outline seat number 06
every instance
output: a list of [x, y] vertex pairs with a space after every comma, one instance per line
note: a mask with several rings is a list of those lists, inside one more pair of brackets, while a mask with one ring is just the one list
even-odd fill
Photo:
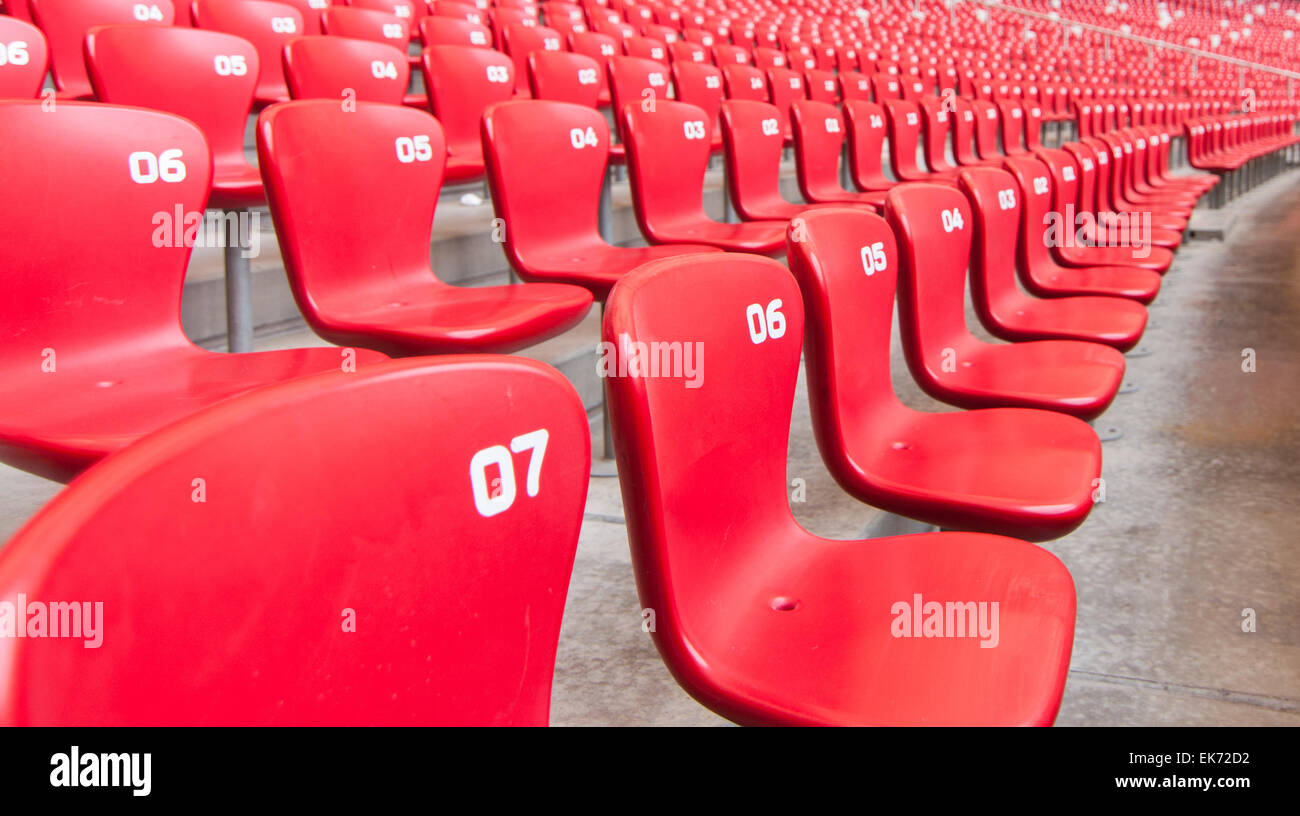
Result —
[[786, 320], [780, 310], [783, 304], [782, 299], [774, 299], [767, 304], [766, 309], [758, 303], [750, 304], [746, 310], [746, 319], [751, 340], [755, 345], [760, 344], [769, 339], [778, 339], [786, 333]]

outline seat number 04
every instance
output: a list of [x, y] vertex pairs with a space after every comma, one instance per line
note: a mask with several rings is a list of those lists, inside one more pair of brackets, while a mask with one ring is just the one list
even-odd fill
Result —
[[956, 230], [960, 230], [964, 228], [964, 222], [959, 208], [954, 208], [950, 210], [943, 210], [941, 213], [941, 220], [943, 228], [945, 232], [952, 232]]
[[593, 147], [598, 146], [599, 142], [598, 138], [593, 128], [589, 127], [584, 130], [580, 128], [572, 128], [569, 132], [572, 147], [575, 149], [581, 149], [585, 147]]

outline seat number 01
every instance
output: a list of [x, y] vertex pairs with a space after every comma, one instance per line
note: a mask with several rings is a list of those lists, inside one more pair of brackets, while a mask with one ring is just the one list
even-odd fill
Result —
[[[477, 451], [470, 460], [469, 471], [472, 493], [476, 510], [482, 517], [492, 517], [509, 509], [515, 501], [517, 494], [517, 486], [512, 455], [531, 450], [525, 482], [525, 492], [530, 497], [537, 497], [540, 486], [540, 474], [549, 436], [548, 431], [544, 428], [514, 437], [508, 447], [501, 445], [494, 445]], [[489, 483], [487, 470], [495, 464], [500, 475]]]
[[756, 345], [764, 342], [768, 339], [778, 339], [784, 335], [786, 330], [786, 321], [780, 310], [783, 303], [781, 299], [774, 299], [767, 304], [766, 309], [759, 303], [750, 304], [746, 310], [746, 319], [751, 341]]

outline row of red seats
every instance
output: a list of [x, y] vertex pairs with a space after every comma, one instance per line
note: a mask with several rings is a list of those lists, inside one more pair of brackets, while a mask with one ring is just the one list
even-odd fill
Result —
[[[618, 107], [638, 220], [653, 249], [612, 248], [595, 233], [596, 201], [612, 145], [595, 105], [505, 100], [482, 117], [482, 148], [511, 263], [532, 283], [458, 302], [429, 270], [427, 241], [447, 150], [438, 121], [409, 107], [333, 100], [282, 103], [263, 112], [257, 131], [263, 176], [294, 293], [313, 327], [329, 339], [398, 355], [526, 343], [608, 297], [603, 338], [617, 349], [701, 342], [709, 348], [708, 380], [695, 390], [669, 378], [611, 377], [610, 408], [643, 606], [657, 612], [656, 643], [680, 683], [705, 704], [741, 723], [1050, 723], [1059, 704], [1073, 635], [1074, 585], [1060, 561], [1021, 540], [1057, 537], [1083, 520], [1101, 464], [1096, 434], [1074, 416], [1095, 417], [1115, 395], [1131, 347], [1194, 204], [1217, 179], [1169, 173], [1169, 126], [1138, 120], [1051, 152], [1021, 135], [1031, 106], [940, 100], [789, 104], [804, 198], [838, 203], [730, 225], [704, 217], [699, 195], [714, 141], [708, 110], [668, 99]], [[393, 363], [354, 348], [231, 355], [201, 353], [180, 334], [175, 303], [189, 249], [157, 244], [156, 213], [202, 211], [210, 179], [204, 135], [180, 118], [107, 105], [0, 104], [4, 132], [18, 134], [3, 174], [34, 194], [0, 218], [14, 282], [4, 379], [22, 404], [50, 405], [36, 426], [21, 413], [0, 420], [0, 456], [20, 466], [65, 478], [115, 450], [21, 533], [0, 558], [0, 591], [104, 597], [145, 626], [92, 657], [15, 641], [0, 715], [6, 722], [545, 722], [556, 640], [585, 488], [587, 421], [573, 390], [545, 366], [484, 357]], [[976, 532], [833, 543], [806, 533], [791, 519], [784, 489], [786, 443], [807, 303], [807, 364], [818, 442], [828, 467], [849, 493], [897, 512]], [[909, 641], [885, 635], [889, 618], [862, 605], [915, 597], [996, 600], [1016, 627], [986, 651], [969, 640]], [[719, 101], [732, 199], [758, 188], [777, 201], [783, 111], [762, 101]], [[1290, 148], [1289, 119], [1260, 117], [1192, 123], [1193, 158], [1226, 173]], [[900, 406], [889, 387], [888, 322], [897, 298], [909, 370], [926, 391], [967, 411], [926, 415]], [[900, 180], [865, 192], [841, 187], [834, 164], [847, 135], [854, 178], [879, 165], [885, 132]], [[153, 671], [162, 658], [215, 638], [230, 671]], [[1047, 239], [1044, 218], [1074, 207], [1095, 217], [1081, 247]], [[966, 329], [961, 305], [968, 266], [982, 322], [1010, 345], [983, 344]], [[947, 166], [940, 132], [952, 113], [969, 124], [967, 162]], [[356, 648], [347, 642], [347, 612], [382, 592], [362, 618], [387, 630]], [[142, 29], [100, 29], [91, 38], [91, 77], [112, 51]], [[1135, 212], [1156, 224], [1143, 247], [1109, 245]], [[241, 597], [249, 607], [224, 630], [201, 599]], [[1072, 290], [1108, 277], [1155, 281], [1087, 298]], [[709, 252], [694, 243], [788, 254], [790, 269], [757, 256]], [[191, 492], [181, 515], [156, 512], [167, 484]], [[980, 145], [976, 110], [997, 116], [1003, 144]], [[1018, 292], [1014, 276], [1056, 284], [1041, 301]], [[290, 630], [264, 612], [272, 603], [303, 611]], [[178, 591], [140, 593], [130, 578], [102, 586], [123, 572]], [[103, 229], [121, 264], [105, 269]], [[455, 585], [446, 594], [428, 586], [433, 571]], [[468, 467], [468, 483], [429, 492]], [[911, 159], [924, 132], [926, 170]], [[181, 557], [166, 542], [195, 542]]]
[[[888, 223], [864, 211], [830, 209], [811, 211], [784, 225], [793, 270], [803, 288], [803, 297], [780, 265], [733, 255], [685, 255], [653, 262], [615, 287], [604, 332], [611, 343], [705, 339], [720, 379], [699, 390], [710, 407], [680, 404], [697, 398], [679, 385], [635, 378], [611, 381], [616, 435], [628, 505], [636, 519], [628, 518], [648, 606], [673, 596], [672, 620], [660, 622], [657, 637], [668, 662], [686, 687], [711, 706], [741, 722], [1050, 722], [1059, 699], [1071, 639], [1072, 592], [1067, 574], [1050, 556], [1016, 541], [943, 533], [938, 539], [886, 539], [857, 554], [844, 544], [816, 543], [789, 520], [784, 493], [755, 487], [771, 479], [782, 478], [793, 366], [798, 360], [798, 342], [774, 343], [785, 363], [771, 366], [759, 363], [761, 378], [790, 376], [755, 389], [752, 365], [739, 362], [738, 351], [763, 345], [755, 341], [757, 319], [738, 337], [735, 329], [707, 317], [733, 302], [763, 304], [763, 339], [799, 338], [801, 330], [800, 300], [817, 304], [808, 354], [810, 381], [828, 384], [812, 390], [820, 443], [830, 468], [853, 494], [922, 518], [973, 529], [1014, 530], [1031, 538], [1055, 536], [1077, 524], [1090, 506], [1092, 485], [1099, 468], [1099, 448], [1094, 433], [1067, 413], [1093, 414], [1109, 401], [1123, 371], [1123, 359], [1104, 345], [1074, 339], [1043, 340], [1044, 332], [1031, 329], [1009, 346], [988, 346], [953, 326], [961, 326], [961, 290], [967, 264], [975, 270], [985, 289], [1008, 291], [1008, 262], [1033, 249], [1032, 231], [1046, 207], [1043, 165], [1028, 157], [1006, 159], [1010, 175], [999, 168], [965, 169], [958, 175], [959, 186], [901, 185], [885, 199]], [[66, 104], [53, 117], [41, 111], [39, 103], [9, 103], [3, 109], [7, 132], [23, 135], [6, 177], [22, 178], [22, 172], [66, 179], [43, 188], [48, 198], [7, 214], [7, 247], [22, 245], [17, 236], [27, 236], [31, 246], [48, 246], [47, 238], [67, 256], [51, 258], [48, 251], [15, 260], [21, 294], [31, 293], [31, 300], [19, 297], [13, 324], [24, 326], [23, 336], [50, 338], [59, 351], [59, 364], [37, 374], [37, 366], [16, 361], [5, 377], [24, 401], [69, 406], [64, 416], [42, 418], [45, 428], [61, 423], [84, 434], [88, 413], [147, 383], [151, 402], [184, 417], [196, 406], [174, 406], [160, 399], [159, 383], [174, 381], [161, 348], [145, 351], [166, 330], [176, 355], [184, 342], [163, 294], [177, 287], [158, 286], [158, 277], [145, 271], [165, 260], [178, 278], [186, 251], [145, 246], [144, 231], [128, 226], [186, 190], [199, 207], [203, 183], [202, 161], [170, 190], [124, 178], [114, 170], [127, 149], [178, 144], [182, 156], [201, 157], [204, 150], [201, 134], [179, 118], [103, 105]], [[414, 146], [413, 161], [403, 161], [400, 152], [373, 165], [362, 164], [355, 157], [386, 154], [374, 147], [437, 132], [434, 120], [417, 110], [362, 102], [354, 113], [326, 101], [288, 103], [263, 113], [259, 142], [288, 264], [311, 260], [301, 253], [315, 241], [310, 232], [299, 235], [298, 222], [348, 224], [367, 210], [386, 213], [394, 239], [384, 245], [390, 257], [402, 252], [391, 203], [417, 197], [416, 191], [430, 186], [437, 163], [425, 170]], [[177, 468], [175, 445], [223, 452], [225, 467], [199, 467], [194, 459], [186, 459], [187, 472], [211, 473], [228, 490], [236, 485], [235, 468], [241, 457], [229, 455], [232, 434], [241, 433], [257, 446], [267, 446], [285, 433], [276, 421], [255, 425], [253, 416], [279, 410], [276, 393], [292, 397], [283, 408], [284, 416], [297, 411], [300, 420], [306, 385], [294, 382], [226, 404], [160, 434], [99, 467], [8, 548], [5, 566], [62, 556], [46, 528], [69, 512], [99, 529], [103, 552], [111, 541], [122, 558], [121, 525], [101, 506], [105, 493], [99, 484], [114, 484], [126, 510], [157, 489], [152, 470]], [[1014, 635], [1015, 647], [996, 654], [959, 649], [905, 651], [896, 655], [899, 670], [877, 678], [873, 648], [891, 655], [898, 647], [889, 637], [862, 639], [856, 624], [845, 626], [841, 602], [832, 602], [822, 623], [816, 618], [780, 637], [768, 630], [786, 613], [823, 605], [818, 596], [826, 592], [844, 592], [844, 573], [876, 576], [853, 590], [873, 597], [892, 597], [905, 574], [911, 586], [933, 597], [969, 597], [954, 581], [988, 590], [989, 575], [1013, 582], [1029, 594], [998, 595], [1014, 611], [1038, 622]], [[210, 676], [208, 690], [224, 689], [230, 706], [213, 706], [203, 721], [544, 721], [546, 692], [549, 687], [549, 662], [507, 702], [493, 680], [503, 667], [492, 661], [475, 661], [471, 679], [453, 681], [447, 697], [455, 708], [426, 707], [421, 702], [395, 708], [377, 691], [392, 684], [372, 681], [364, 704], [314, 704], [305, 694], [288, 694], [297, 704], [272, 715], [258, 694], [236, 694], [241, 680], [225, 675]], [[733, 591], [719, 586], [678, 596], [674, 576], [655, 564], [673, 553], [674, 562], [708, 557], [702, 542], [720, 540], [710, 530], [711, 519], [745, 518], [751, 538], [732, 527], [736, 562], [778, 564], [804, 577], [799, 583], [778, 582], [767, 591], [772, 602], [741, 609], [726, 630], [766, 632], [770, 647], [734, 658], [701, 661], [721, 645], [693, 635], [699, 625], [689, 620], [714, 593]], [[571, 141], [575, 123], [601, 121], [593, 110], [555, 102], [508, 102], [488, 112], [486, 131], [503, 207], [522, 199], [508, 195], [511, 180], [527, 179], [527, 174], [509, 172], [509, 162], [551, 156], [542, 176], [577, 193], [584, 188], [557, 174], [562, 168], [578, 168], [575, 157], [601, 146]], [[59, 324], [32, 326], [33, 315], [53, 315], [31, 307], [102, 267], [102, 257], [93, 265], [72, 242], [54, 240], [46, 213], [77, 190], [93, 190], [116, 203], [113, 216], [121, 222], [102, 225], [120, 238], [114, 243], [137, 271], [135, 279], [107, 275], [97, 285], [106, 287], [78, 309], [57, 313]], [[133, 692], [96, 701], [98, 717], [128, 721], [192, 721], [196, 714], [170, 694], [160, 692], [157, 677], [146, 683], [138, 675], [154, 642], [131, 641], [97, 665], [100, 690], [130, 688]], [[542, 404], [565, 406], [572, 417], [535, 422], [522, 419], [517, 402], [512, 409], [510, 431], [497, 413], [478, 409], [493, 402], [449, 375], [429, 378], [424, 393], [451, 387], [476, 408], [477, 426], [501, 436], [539, 424], [565, 445], [568, 481], [581, 481], [586, 438], [581, 406], [571, 397], [555, 399], [555, 375], [522, 374], [515, 367], [509, 381], [536, 379]], [[888, 383], [888, 337], [881, 338], [882, 319], [892, 308], [894, 274], [899, 276], [909, 367], [931, 393], [976, 411], [934, 415], [917, 414], [897, 404], [883, 383]], [[710, 499], [704, 519], [671, 502], [673, 478], [695, 480], [696, 445], [715, 445], [724, 431], [750, 440], [744, 469], [737, 463], [714, 462], [738, 477]], [[1059, 337], [1071, 314], [1098, 314], [1098, 308], [1130, 322], [1130, 334], [1146, 317], [1133, 299], [1043, 300], [1046, 335]], [[352, 358], [364, 377], [357, 377], [357, 397], [321, 401], [371, 409], [391, 402], [360, 390], [380, 380], [407, 382], [390, 399], [412, 402], [413, 377], [396, 375], [363, 353]], [[565, 488], [564, 500], [553, 504], [545, 539], [558, 541], [559, 565], [566, 568], [580, 515], [581, 486]], [[995, 679], [1018, 672], [1021, 692], [1000, 695], [1007, 685], [999, 680], [985, 697], [955, 694], [950, 683], [936, 679], [936, 666], [967, 665], [971, 671]], [[459, 505], [426, 516], [456, 527], [460, 517], [469, 535], [489, 535], [471, 525], [505, 502], [499, 495], [477, 495], [471, 465], [471, 482]], [[256, 627], [257, 653], [287, 656], [267, 663], [268, 675], [300, 692], [311, 682], [290, 669], [299, 651], [264, 647], [278, 644], [276, 635]], [[1082, 404], [1074, 396], [1056, 402], [1022, 401], [1024, 392], [1066, 387], [1077, 394], [1091, 369], [1105, 381], [1098, 381], [1100, 403]], [[636, 164], [642, 148], [640, 118], [655, 126], [663, 119], [671, 133], [674, 112], [690, 114], [689, 105], [666, 103], [654, 113], [630, 111], [631, 159]], [[51, 400], [40, 395], [50, 374], [84, 379], [86, 392], [105, 395], [96, 400]], [[192, 351], [181, 377], [211, 379], [218, 359], [247, 365], [240, 357]], [[806, 665], [807, 671], [775, 670], [808, 638], [824, 645], [823, 662]], [[876, 684], [898, 683], [912, 692], [875, 704], [851, 693], [867, 676]], [[383, 474], [391, 472], [391, 444], [380, 448], [385, 460], [366, 470], [354, 471], [378, 482], [399, 500], [408, 489]], [[51, 685], [39, 699], [45, 704], [11, 710], [15, 721], [59, 719], [51, 707], [60, 687]], [[322, 455], [298, 456], [276, 445], [289, 474], [300, 474], [305, 461], [315, 473], [334, 472], [322, 465]], [[145, 304], [145, 292], [153, 293], [155, 318], [124, 320], [108, 303]], [[538, 623], [544, 658], [553, 659], [559, 609], [554, 602], [545, 607], [554, 619]], [[462, 363], [459, 359], [443, 364], [483, 388], [499, 390], [479, 370], [495, 364]], [[278, 372], [282, 377], [310, 373], [300, 351], [255, 355], [270, 363], [277, 358], [295, 368]], [[159, 415], [141, 416], [139, 404], [117, 403], [114, 419], [129, 415], [137, 426], [168, 421]], [[718, 419], [705, 438], [678, 425], [704, 410]], [[80, 580], [92, 582], [101, 573], [96, 556], [79, 563], [64, 591]], [[555, 207], [509, 218], [514, 227], [553, 221]], [[112, 364], [103, 355], [103, 348], [133, 349], [134, 369]], [[122, 333], [92, 342], [86, 328], [141, 329], [137, 341]], [[312, 391], [342, 389], [350, 374], [323, 375]], [[457, 455], [466, 459], [471, 445], [489, 451], [483, 436], [457, 438]], [[563, 596], [556, 563], [546, 565], [546, 591]], [[600, 163], [579, 174], [593, 193], [603, 171]], [[294, 495], [319, 495], [318, 480], [295, 481]], [[803, 567], [756, 548], [800, 551]], [[501, 584], [528, 600], [539, 588], [532, 585], [520, 589], [518, 576]], [[52, 668], [44, 658], [21, 662], [35, 677]], [[93, 551], [94, 534], [73, 526], [79, 546]], [[941, 362], [949, 349], [969, 365], [950, 371]], [[724, 573], [725, 578], [765, 592], [741, 571]], [[157, 642], [171, 644], [192, 630], [181, 624]], [[427, 224], [413, 231], [412, 250], [423, 252]], [[133, 558], [157, 560], [156, 543], [134, 550]], [[327, 592], [310, 585], [314, 597], [339, 597], [339, 586], [326, 581]], [[374, 266], [369, 257], [346, 258], [353, 272]], [[447, 456], [424, 457], [425, 448], [412, 449], [412, 461], [443, 462]], [[411, 654], [388, 639], [374, 644], [381, 651]], [[690, 287], [706, 287], [709, 299], [692, 299], [683, 295]], [[365, 243], [349, 236], [335, 237], [336, 249]], [[657, 473], [654, 503], [639, 503]], [[341, 364], [316, 350], [320, 370]], [[1183, 193], [1208, 182], [1186, 179], [1176, 188]], [[1127, 346], [1130, 339], [1098, 336], [1092, 325], [1092, 338]], [[314, 428], [341, 421], [335, 407]], [[997, 449], [1018, 451], [1015, 456], [989, 457], [983, 451]], [[259, 516], [270, 536], [285, 528]], [[521, 598], [489, 600], [507, 611]], [[674, 438], [671, 450], [652, 445], [654, 438]], [[505, 666], [521, 659], [517, 652], [502, 651]], [[286, 698], [284, 685], [270, 684], [277, 701]], [[86, 218], [100, 217], [93, 205], [74, 210], [86, 213]], [[945, 452], [941, 457], [918, 457], [927, 448]], [[385, 605], [382, 614], [405, 614], [406, 610]], [[399, 541], [407, 534], [374, 527]], [[1004, 242], [1009, 235], [1019, 234], [1018, 249]], [[494, 454], [494, 472], [502, 472], [501, 454]], [[968, 449], [957, 464], [947, 454]], [[1082, 353], [1067, 369], [1063, 361], [1073, 353]], [[1000, 386], [987, 375], [1012, 377]], [[161, 533], [132, 540], [159, 542]], [[516, 454], [537, 448], [512, 444]], [[1033, 694], [1023, 694], [1023, 683], [1033, 682]], [[51, 271], [65, 270], [68, 277], [61, 282]], [[536, 516], [510, 516], [534, 524]], [[792, 542], [808, 538], [806, 545], [790, 549]], [[376, 567], [376, 576], [388, 577], [387, 568]], [[772, 529], [785, 529], [784, 537], [772, 537]], [[476, 694], [468, 705], [458, 694]], [[424, 429], [430, 427], [427, 414], [420, 412]], [[355, 467], [357, 448], [347, 447]], [[207, 545], [201, 544], [195, 557], [204, 557]], [[1025, 201], [1024, 222], [1016, 209]], [[132, 292], [115, 289], [128, 281]], [[29, 358], [44, 356], [33, 346]], [[88, 145], [85, 134], [100, 134]], [[769, 401], [756, 405], [755, 393]]]

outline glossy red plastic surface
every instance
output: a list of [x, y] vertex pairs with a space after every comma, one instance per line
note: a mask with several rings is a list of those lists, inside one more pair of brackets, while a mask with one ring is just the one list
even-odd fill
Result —
[[[540, 51], [559, 52], [563, 51], [563, 38], [559, 32], [550, 28], [534, 25], [525, 25], [518, 23], [511, 23], [504, 28], [502, 40], [505, 52], [514, 63], [515, 76], [521, 79], [527, 78], [527, 66], [529, 55]], [[530, 95], [526, 82], [517, 82], [516, 94], [525, 98]]]
[[1077, 240], [1069, 240], [1065, 235], [1066, 229], [1077, 236], [1079, 227], [1077, 216], [1072, 224], [1064, 217], [1071, 211], [1078, 212], [1078, 168], [1072, 155], [1061, 149], [1044, 149], [1037, 152], [1036, 157], [1046, 169], [1051, 179], [1053, 212], [1060, 216], [1057, 240], [1050, 241], [1052, 250], [1058, 261], [1067, 266], [1132, 266], [1162, 273], [1172, 264], [1173, 254], [1169, 249], [1151, 244], [1151, 235], [1143, 233], [1141, 220], [1134, 221], [1133, 230], [1114, 245], [1080, 245]]
[[410, 21], [399, 17], [388, 11], [339, 5], [326, 9], [320, 19], [322, 33], [326, 35], [360, 39], [392, 46], [405, 52], [410, 36]]
[[[87, 34], [85, 46], [86, 62], [96, 97], [103, 102], [155, 109], [181, 116], [199, 125], [209, 143], [213, 164], [212, 190], [209, 207], [243, 208], [264, 202], [260, 173], [247, 159], [243, 149], [246, 120], [253, 105], [260, 56], [250, 41], [224, 33], [191, 28], [131, 25], [96, 27]], [[215, 60], [228, 59], [231, 69], [223, 74], [214, 70]]]
[[[47, 506], [0, 551], [0, 598], [101, 605], [95, 639], [0, 638], [0, 725], [546, 725], [555, 655], [588, 483], [590, 441], [585, 411], [571, 385], [547, 365], [519, 358], [458, 356], [390, 362], [349, 373], [329, 373], [251, 392], [182, 419], [91, 469]], [[475, 478], [510, 483], [512, 502], [495, 497], [484, 515]]]
[[[697, 389], [674, 377], [617, 376], [607, 380], [620, 479], [641, 606], [655, 611], [654, 643], [678, 682], [703, 705], [742, 724], [1050, 724], [1059, 706], [1072, 644], [1075, 604], [1072, 579], [1054, 555], [1022, 541], [983, 534], [943, 533], [854, 541], [829, 541], [806, 532], [791, 517], [786, 489], [788, 433], [804, 326], [799, 291], [791, 274], [776, 261], [754, 256], [714, 255], [662, 260], [644, 266], [614, 287], [604, 319], [604, 340], [614, 343], [703, 343], [707, 350], [705, 376]], [[1004, 622], [998, 648], [981, 648], [973, 638], [923, 639], [892, 636], [890, 611], [921, 594], [925, 600], [998, 602]], [[755, 308], [764, 315], [765, 339], [757, 343]]]
[[446, 134], [447, 154], [445, 180], [453, 183], [481, 178], [484, 173], [480, 127], [483, 112], [491, 105], [514, 97], [516, 79], [510, 58], [495, 50], [466, 46], [442, 46], [425, 47], [421, 59], [423, 74], [431, 109]]
[[601, 63], [583, 54], [561, 51], [542, 50], [534, 50], [527, 59], [527, 74], [532, 97], [536, 99], [572, 103], [595, 109], [598, 105], [601, 91], [605, 84], [605, 78]]
[[31, 99], [39, 96], [49, 64], [49, 52], [45, 37], [37, 27], [28, 22], [7, 16], [0, 16], [0, 43], [9, 49], [20, 43], [27, 56], [26, 62], [21, 63], [7, 58], [0, 66], [0, 99]]
[[[43, 111], [40, 102], [2, 102], [0, 124], [8, 149], [0, 153], [0, 176], [25, 193], [0, 202], [0, 289], [0, 381], [5, 382], [5, 399], [0, 402], [0, 460], [50, 479], [66, 480], [104, 456], [121, 449], [150, 432], [206, 406], [261, 385], [341, 367], [352, 353], [359, 365], [382, 359], [372, 352], [322, 348], [242, 354], [209, 353], [189, 342], [180, 325], [181, 292], [194, 238], [200, 227], [209, 187], [211, 161], [203, 134], [192, 124], [169, 114], [103, 104], [60, 102], [56, 114]], [[147, 181], [165, 156], [168, 181], [136, 182], [127, 171]]]
[[809, 212], [799, 230], [790, 229], [787, 258], [803, 293], [807, 311], [805, 358], [815, 435], [826, 466], [847, 492], [878, 507], [948, 528], [976, 530], [1040, 540], [1064, 535], [1083, 521], [1092, 506], [1092, 494], [1101, 463], [1100, 444], [1093, 430], [1080, 420], [1051, 411], [1015, 408], [929, 413], [912, 410], [900, 402], [890, 382], [890, 339], [898, 258], [893, 232], [882, 218], [846, 209]]
[[410, 69], [405, 53], [394, 46], [368, 40], [337, 36], [305, 36], [290, 41], [283, 51], [283, 63], [290, 95], [295, 99], [329, 99], [341, 102], [348, 98], [345, 94], [350, 88], [355, 100], [399, 105], [403, 103], [409, 83]]
[[[516, 100], [495, 105], [483, 117], [483, 141], [493, 205], [504, 226], [503, 247], [509, 261], [524, 280], [570, 283], [588, 288], [598, 300], [604, 300], [613, 284], [629, 271], [648, 260], [684, 253], [714, 251], [706, 246], [625, 247], [610, 245], [597, 230], [599, 193], [605, 177], [609, 132], [604, 116], [592, 107], [538, 100]], [[556, 190], [564, 190], [565, 206], [555, 206]]]
[[956, 169], [933, 173], [920, 167], [917, 161], [918, 145], [920, 141], [922, 110], [918, 103], [906, 100], [889, 100], [884, 103], [889, 136], [889, 159], [894, 176], [901, 181], [921, 181], [955, 186]]
[[1030, 293], [1040, 297], [1095, 295], [1126, 297], [1145, 304], [1151, 302], [1159, 292], [1161, 281], [1160, 273], [1132, 266], [1064, 267], [1055, 260], [1046, 242], [1047, 216], [1052, 210], [1052, 194], [1050, 174], [1042, 162], [1030, 156], [1006, 158], [1004, 166], [1017, 180], [1023, 216], [1022, 223], [1025, 239], [1019, 242], [1020, 252], [1017, 268], [1021, 275], [1021, 282]]
[[[75, 99], [93, 99], [93, 92], [86, 68], [83, 47], [85, 35], [94, 26], [113, 24], [129, 24], [171, 27], [176, 10], [170, 0], [150, 0], [149, 7], [157, 7], [157, 16], [139, 21], [133, 12], [135, 5], [127, 0], [29, 0], [33, 21], [43, 31], [48, 45], [51, 73], [60, 96]], [[226, 0], [230, 2], [244, 2], [244, 0]], [[145, 7], [146, 16], [151, 10]]]
[[263, 104], [288, 100], [289, 94], [283, 71], [282, 49], [292, 38], [303, 35], [304, 27], [301, 13], [292, 6], [267, 0], [194, 0], [192, 7], [193, 20], [196, 28], [220, 31], [241, 37], [252, 43], [258, 52], [260, 66], [256, 91], [256, 101]]
[[839, 172], [846, 131], [844, 117], [834, 105], [811, 100], [799, 100], [791, 104], [791, 119], [793, 131], [798, 183], [805, 200], [814, 203], [856, 204], [870, 207], [877, 211], [883, 207], [884, 193], [879, 191], [861, 192], [845, 190], [841, 183]]
[[311, 327], [325, 339], [401, 355], [474, 351], [511, 352], [559, 334], [578, 323], [593, 303], [591, 293], [579, 287], [553, 283], [474, 287], [450, 286], [439, 281], [430, 266], [429, 243], [442, 177], [443, 135], [438, 122], [422, 110], [359, 101], [351, 112], [330, 100], [302, 100], [264, 110], [257, 127], [259, 156], [281, 251], [295, 299]]
[[965, 322], [964, 309], [967, 270], [971, 253], [973, 223], [969, 202], [957, 189], [938, 185], [901, 185], [888, 193], [886, 215], [899, 240], [899, 320], [905, 355], [915, 381], [934, 398], [965, 408], [1009, 406], [1054, 409], [1089, 420], [1101, 414], [1117, 394], [1125, 369], [1124, 355], [1112, 347], [1096, 343], [1067, 340], [1045, 340], [1008, 344], [985, 343], [971, 334]]
[[628, 171], [636, 217], [642, 233], [649, 242], [659, 244], [704, 244], [726, 250], [745, 252], [778, 253], [783, 250], [785, 222], [776, 220], [726, 223], [713, 220], [704, 210], [702, 201], [704, 177], [710, 153], [711, 125], [704, 111], [692, 105], [660, 99], [650, 111], [637, 102], [627, 104], [621, 112], [626, 140]]
[[1040, 234], [1022, 235], [1020, 192], [1015, 178], [1002, 169], [976, 167], [964, 169], [959, 175], [959, 187], [972, 205], [974, 229], [971, 264], [971, 294], [976, 312], [985, 328], [993, 335], [1008, 341], [1051, 339], [1073, 339], [1104, 343], [1126, 352], [1138, 343], [1147, 324], [1147, 310], [1142, 304], [1126, 298], [1095, 296], [1039, 298], [1024, 294], [1017, 285], [1018, 241], [1040, 239]]

